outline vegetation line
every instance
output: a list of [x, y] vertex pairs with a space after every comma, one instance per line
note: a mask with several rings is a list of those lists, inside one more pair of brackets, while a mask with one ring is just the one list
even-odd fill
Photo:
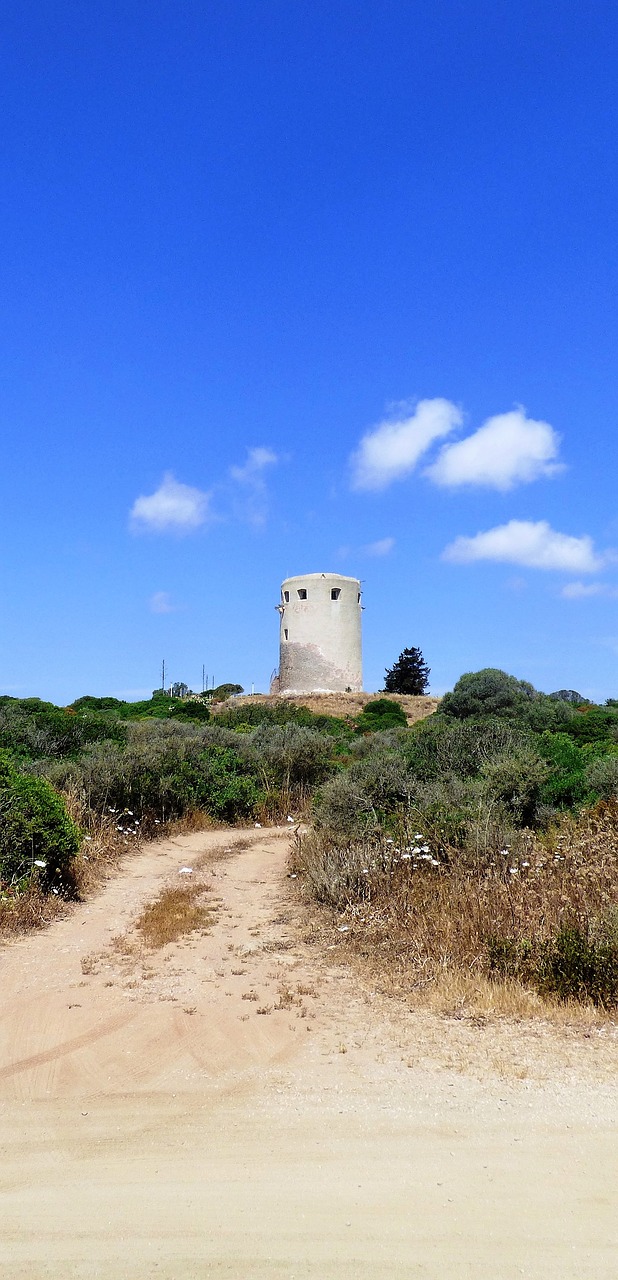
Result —
[[[42, 924], [70, 896], [78, 896], [130, 847], [172, 823], [264, 823], [306, 817], [311, 828], [295, 852], [295, 871], [309, 894], [337, 917], [359, 953], [388, 973], [399, 990], [433, 993], [447, 985], [505, 992], [520, 991], [533, 1005], [575, 1001], [608, 1013], [618, 1005], [618, 700], [595, 707], [567, 689], [548, 696], [502, 671], [489, 669], [464, 675], [431, 716], [409, 727], [400, 704], [387, 696], [372, 699], [352, 721], [318, 715], [289, 701], [235, 704], [233, 697], [215, 719], [204, 699], [171, 699], [157, 691], [150, 702], [129, 707], [112, 699], [83, 698], [67, 709], [31, 699], [0, 698], [0, 929]], [[406, 650], [388, 674], [390, 684], [427, 678], [419, 650]], [[185, 916], [203, 909], [193, 891], [182, 891]]]

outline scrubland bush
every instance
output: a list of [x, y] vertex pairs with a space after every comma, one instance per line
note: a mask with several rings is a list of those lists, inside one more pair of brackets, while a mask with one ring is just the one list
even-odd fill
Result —
[[618, 751], [617, 753], [594, 758], [585, 766], [585, 779], [586, 785], [590, 792], [598, 795], [604, 799], [609, 799], [613, 797], [618, 797]]
[[46, 774], [57, 787], [73, 787], [95, 811], [102, 812], [106, 809], [129, 810], [143, 818], [165, 821], [200, 808], [213, 817], [231, 821], [250, 816], [261, 799], [260, 787], [250, 770], [221, 731], [169, 721], [143, 721], [130, 726], [124, 750], [115, 744], [96, 744], [75, 761], [57, 763], [46, 767]]
[[501, 803], [509, 812], [517, 826], [529, 826], [535, 822], [542, 791], [550, 772], [549, 766], [531, 746], [523, 746], [508, 754], [500, 755], [483, 763], [481, 771], [486, 796]]
[[4, 887], [25, 883], [34, 875], [46, 887], [68, 887], [71, 880], [71, 862], [78, 850], [80, 841], [79, 831], [70, 819], [62, 800], [45, 780], [19, 773], [5, 752], [0, 752], [0, 881]]
[[251, 735], [244, 735], [236, 747], [242, 757], [261, 780], [266, 793], [270, 794], [281, 790], [290, 796], [293, 792], [307, 793], [330, 772], [333, 751], [330, 737], [304, 725], [289, 723], [284, 725], [259, 725]]
[[462, 719], [491, 715], [513, 715], [538, 696], [532, 685], [498, 669], [487, 668], [476, 672], [466, 673], [459, 678], [452, 691], [444, 696], [440, 705], [440, 714]]
[[114, 717], [96, 711], [57, 707], [36, 698], [18, 700], [6, 697], [0, 699], [0, 749], [10, 750], [12, 754], [25, 759], [38, 759], [42, 757], [60, 758], [77, 755], [88, 744], [103, 740], [125, 741], [125, 727]]
[[387, 698], [373, 700], [365, 705], [362, 711], [356, 718], [356, 726], [358, 731], [362, 733], [371, 733], [378, 732], [401, 726], [405, 728], [407, 724], [405, 712], [399, 703]]

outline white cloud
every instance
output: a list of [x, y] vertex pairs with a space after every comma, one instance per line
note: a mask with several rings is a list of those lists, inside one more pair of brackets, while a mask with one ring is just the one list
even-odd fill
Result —
[[602, 582], [588, 583], [583, 583], [579, 581], [569, 583], [565, 584], [560, 593], [563, 598], [568, 599], [577, 599], [588, 598], [596, 596], [604, 596], [614, 598], [618, 597], [618, 589]]
[[506, 491], [518, 484], [530, 482], [544, 476], [550, 476], [563, 468], [556, 460], [559, 448], [559, 436], [548, 423], [526, 418], [524, 410], [519, 409], [491, 417], [474, 433], [461, 441], [445, 446], [436, 460], [424, 473], [437, 484], [443, 486], [480, 485]]
[[265, 469], [276, 464], [281, 460], [270, 448], [260, 447], [248, 449], [246, 463], [242, 466], [234, 466], [230, 468], [230, 474], [233, 480], [245, 490], [244, 502], [237, 507], [237, 515], [246, 518], [253, 525], [260, 526], [265, 523], [267, 512], [267, 493], [264, 475]]
[[169, 594], [164, 591], [154, 592], [149, 601], [149, 605], [150, 611], [156, 614], [168, 614], [176, 611], [176, 607], [173, 603]]
[[206, 522], [210, 515], [209, 509], [210, 495], [198, 489], [178, 482], [171, 472], [166, 472], [158, 489], [151, 495], [138, 497], [134, 503], [130, 513], [131, 524], [134, 531], [174, 532], [186, 532], [198, 528]]
[[399, 420], [385, 420], [364, 435], [357, 450], [351, 457], [352, 477], [352, 487], [358, 490], [382, 490], [395, 480], [399, 479], [413, 470], [418, 460], [434, 441], [451, 433], [463, 421], [460, 409], [454, 403], [442, 398], [420, 400], [413, 414]]
[[395, 545], [395, 539], [392, 537], [386, 537], [366, 545], [362, 549], [366, 555], [377, 557], [382, 557], [388, 555], [393, 549]]
[[602, 561], [595, 551], [592, 539], [587, 535], [578, 538], [554, 531], [546, 521], [535, 522], [512, 520], [508, 523], [470, 537], [460, 536], [443, 551], [443, 559], [455, 563], [469, 563], [486, 560], [520, 565], [531, 568], [582, 573], [593, 573], [599, 571]]
[[230, 470], [233, 479], [240, 483], [254, 484], [262, 479], [262, 474], [266, 467], [276, 464], [279, 460], [277, 455], [270, 448], [260, 447], [255, 447], [248, 450], [247, 459], [243, 467], [233, 466]]

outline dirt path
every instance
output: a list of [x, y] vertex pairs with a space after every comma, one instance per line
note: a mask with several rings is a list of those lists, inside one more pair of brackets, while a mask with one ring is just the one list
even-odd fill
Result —
[[[616, 1280], [618, 1270], [616, 1039], [608, 1032], [585, 1040], [544, 1029], [482, 1028], [414, 1014], [359, 986], [338, 960], [345, 936], [337, 933], [318, 948], [305, 924], [295, 887], [286, 876], [286, 830], [194, 834], [146, 847], [90, 903], [39, 935], [20, 940], [1, 952], [2, 1000], [0, 1027], [1, 1204], [0, 1275], [15, 1280], [58, 1280], [229, 1277], [233, 1280], [398, 1280], [421, 1276], [435, 1280], [547, 1280]], [[137, 946], [133, 924], [142, 905], [185, 865], [197, 868], [200, 857], [218, 909], [213, 928], [149, 955]]]

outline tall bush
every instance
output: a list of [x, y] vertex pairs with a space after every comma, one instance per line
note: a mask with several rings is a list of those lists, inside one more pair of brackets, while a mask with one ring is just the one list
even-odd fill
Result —
[[6, 752], [0, 752], [0, 881], [11, 884], [22, 882], [36, 873], [46, 887], [69, 884], [71, 877], [71, 862], [79, 848], [80, 838], [78, 830], [69, 817], [63, 802], [47, 781], [41, 778], [22, 774], [15, 767]]

